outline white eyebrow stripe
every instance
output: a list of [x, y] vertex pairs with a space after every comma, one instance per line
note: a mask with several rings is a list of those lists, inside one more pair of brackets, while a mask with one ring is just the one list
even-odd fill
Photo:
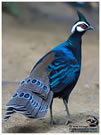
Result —
[[77, 26], [78, 25], [83, 24], [83, 23], [87, 25], [88, 27], [88, 24], [87, 23], [83, 21], [80, 21], [76, 23], [72, 28], [71, 33], [74, 33], [75, 29]]

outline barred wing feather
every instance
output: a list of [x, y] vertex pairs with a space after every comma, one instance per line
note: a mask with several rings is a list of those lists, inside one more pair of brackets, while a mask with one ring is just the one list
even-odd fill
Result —
[[63, 90], [64, 88], [75, 80], [76, 80], [76, 77], [78, 77], [80, 70], [80, 66], [75, 58], [72, 53], [69, 52], [69, 56], [68, 53], [63, 57], [63, 56], [62, 54], [62, 58], [60, 54], [59, 55], [55, 55], [54, 60], [47, 68], [48, 71], [50, 71], [49, 77], [50, 81], [50, 88], [53, 89], [54, 92], [59, 92]]

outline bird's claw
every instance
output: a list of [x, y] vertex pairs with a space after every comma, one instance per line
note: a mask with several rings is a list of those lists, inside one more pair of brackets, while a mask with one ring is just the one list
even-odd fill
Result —
[[50, 123], [51, 125], [55, 125], [57, 123], [53, 120], [51, 120]]
[[67, 119], [67, 122], [66, 120], [65, 125], [67, 125], [71, 123], [73, 123], [72, 119]]
[[72, 124], [79, 123], [79, 121], [74, 121], [70, 118], [71, 119], [67, 119], [67, 122], [66, 120], [65, 125], [71, 124], [72, 122]]

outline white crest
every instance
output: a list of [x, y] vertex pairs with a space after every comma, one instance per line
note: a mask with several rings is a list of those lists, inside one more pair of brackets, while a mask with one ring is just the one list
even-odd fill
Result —
[[72, 28], [71, 33], [74, 33], [75, 31], [76, 26], [77, 27], [77, 31], [80, 32], [82, 32], [86, 30], [77, 25], [84, 24], [88, 26], [88, 24], [87, 23], [83, 21], [80, 21], [76, 23]]

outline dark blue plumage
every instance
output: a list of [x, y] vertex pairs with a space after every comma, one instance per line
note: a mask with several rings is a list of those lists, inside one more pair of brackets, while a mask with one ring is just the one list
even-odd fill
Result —
[[72, 122], [67, 105], [69, 97], [70, 94], [77, 82], [80, 74], [81, 66], [81, 38], [84, 33], [89, 29], [93, 29], [82, 14], [78, 12], [79, 17], [79, 21], [77, 21], [74, 25], [72, 29], [71, 34], [68, 40], [54, 48], [50, 51], [38, 61], [32, 70], [29, 76], [23, 81], [22, 81], [17, 90], [17, 92], [11, 99], [7, 105], [7, 110], [4, 119], [8, 119], [11, 115], [12, 114], [16, 112], [19, 112], [29, 117], [35, 118], [39, 118], [44, 117], [47, 112], [50, 105], [51, 123], [53, 124], [54, 122], [52, 112], [52, 106], [53, 98], [58, 97], [63, 99], [66, 109], [67, 114], [67, 118], [66, 125], [70, 122]]

